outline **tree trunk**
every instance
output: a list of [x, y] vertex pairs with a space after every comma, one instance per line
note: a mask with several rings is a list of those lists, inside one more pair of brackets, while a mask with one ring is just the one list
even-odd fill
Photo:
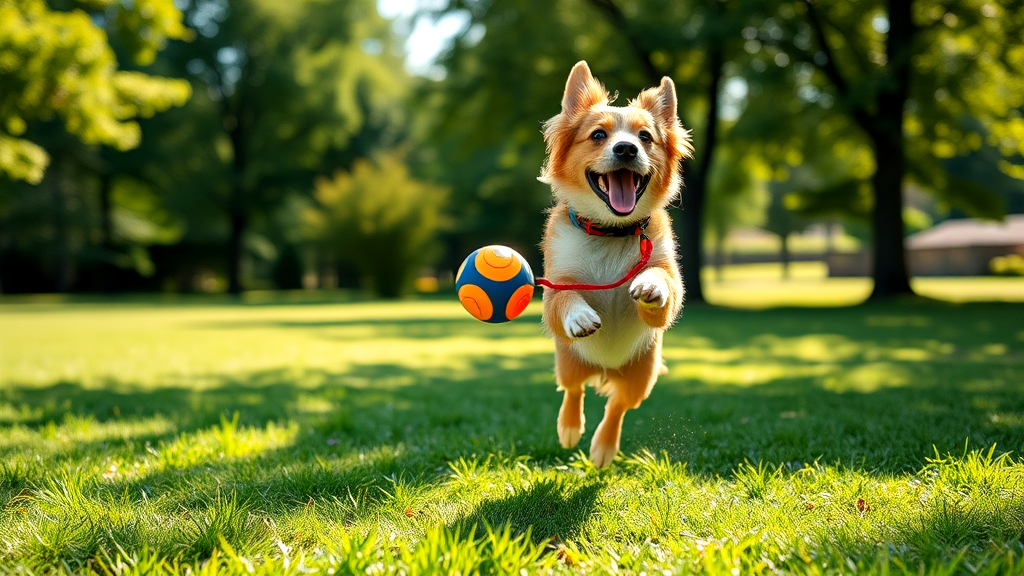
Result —
[[6, 254], [6, 250], [8, 242], [7, 235], [0, 233], [0, 294], [4, 294], [3, 281], [3, 273], [4, 265]]
[[687, 163], [694, 168], [686, 181], [681, 191], [683, 215], [678, 230], [683, 279], [688, 303], [705, 301], [701, 282], [703, 217], [708, 176], [717, 141], [718, 96], [723, 75], [724, 57], [723, 50], [718, 47], [708, 52], [711, 78], [705, 95], [709, 104], [705, 120], [706, 134], [705, 140], [696, 161]]
[[905, 257], [904, 240], [902, 185], [906, 169], [903, 126], [910, 79], [911, 45], [914, 29], [912, 18], [912, 2], [908, 0], [889, 0], [888, 5], [890, 29], [886, 39], [888, 80], [879, 90], [877, 119], [870, 133], [876, 164], [876, 171], [872, 178], [874, 201], [872, 220], [874, 235], [873, 289], [870, 299], [875, 300], [903, 294], [913, 294], [909, 281]]
[[99, 178], [100, 223], [100, 245], [105, 251], [109, 251], [113, 250], [112, 222], [112, 176], [108, 174], [102, 174]]
[[716, 282], [721, 283], [723, 280], [723, 274], [725, 254], [724, 248], [725, 234], [720, 231], [716, 234], [715, 261]]
[[790, 254], [788, 242], [789, 240], [789, 233], [784, 233], [779, 235], [780, 239], [780, 258], [782, 265], [782, 277], [784, 280], [788, 280], [790, 276]]
[[112, 225], [112, 189], [113, 177], [109, 174], [102, 174], [99, 176], [100, 236], [101, 260], [97, 268], [99, 273], [97, 280], [97, 287], [104, 292], [113, 292], [117, 289], [113, 276], [116, 272], [115, 253]]
[[825, 225], [825, 255], [826, 261], [830, 260], [835, 250], [834, 242], [834, 238], [836, 223], [830, 220]]
[[874, 208], [872, 216], [873, 240], [873, 275], [874, 287], [869, 299], [882, 299], [901, 294], [913, 294], [909, 281], [905, 259], [902, 188], [902, 182], [905, 169], [904, 149], [889, 138], [882, 137], [873, 143], [877, 167], [872, 179], [874, 198]]
[[247, 191], [244, 187], [248, 160], [247, 155], [244, 120], [239, 113], [230, 119], [234, 125], [228, 130], [233, 151], [232, 175], [233, 179], [228, 209], [230, 226], [227, 255], [228, 293], [239, 295], [245, 290], [242, 281], [242, 263], [244, 256], [243, 241], [249, 218], [247, 207]]
[[[244, 289], [242, 282], [242, 262], [244, 255], [243, 239], [248, 220], [244, 210], [240, 209], [233, 205], [229, 215], [230, 225], [228, 244], [228, 266], [227, 270], [228, 282], [228, 292], [235, 295], [240, 295]], [[239, 191], [232, 191], [232, 196], [242, 193]]]
[[[704, 302], [701, 279], [702, 257], [702, 224], [706, 192], [707, 171], [711, 164], [717, 140], [718, 96], [723, 75], [724, 50], [721, 46], [709, 45], [707, 51], [711, 79], [706, 92], [709, 105], [705, 124], [707, 135], [704, 144], [698, 149], [702, 152], [696, 161], [683, 162], [685, 182], [681, 189], [682, 216], [675, 224], [678, 240], [685, 295], [688, 302]], [[615, 29], [625, 33], [625, 40], [634, 53], [641, 68], [651, 85], [657, 85], [663, 75], [671, 74], [669, 70], [663, 70], [654, 64], [653, 51], [644, 40], [643, 31], [632, 33], [628, 18], [613, 0], [590, 0], [593, 6], [603, 12]], [[713, 9], [718, 11], [722, 9], [717, 3], [713, 3]]]
[[73, 194], [73, 176], [67, 173], [69, 163], [61, 158], [61, 162], [53, 162], [54, 181], [52, 198], [53, 202], [54, 248], [54, 291], [58, 293], [67, 293], [71, 291], [73, 280], [73, 268], [70, 225], [68, 211], [68, 205]]

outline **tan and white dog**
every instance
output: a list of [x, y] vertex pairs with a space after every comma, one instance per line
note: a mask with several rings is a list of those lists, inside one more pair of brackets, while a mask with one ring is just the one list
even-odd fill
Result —
[[555, 370], [557, 385], [565, 393], [556, 427], [562, 447], [574, 448], [584, 432], [583, 395], [588, 380], [608, 399], [604, 416], [591, 441], [590, 458], [599, 469], [609, 464], [618, 452], [624, 414], [647, 398], [659, 375], [665, 371], [661, 358], [662, 336], [681, 311], [684, 294], [667, 205], [678, 195], [681, 160], [692, 155], [691, 135], [679, 124], [675, 86], [670, 78], [663, 78], [659, 87], [643, 91], [625, 107], [612, 107], [605, 87], [593, 77], [586, 62], [578, 62], [570, 72], [559, 113], [544, 124], [547, 158], [539, 179], [551, 186], [555, 201], [548, 218], [542, 243], [545, 278], [556, 283], [611, 284], [627, 275], [640, 259], [637, 235], [592, 235], [590, 224], [598, 231], [640, 230], [641, 225], [654, 246], [649, 264], [630, 281], [615, 289], [596, 291], [544, 289], [544, 325], [555, 341]]

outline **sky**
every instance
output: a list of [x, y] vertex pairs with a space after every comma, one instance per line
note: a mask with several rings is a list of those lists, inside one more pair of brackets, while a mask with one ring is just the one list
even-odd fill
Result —
[[438, 72], [432, 66], [436, 58], [448, 45], [452, 37], [459, 33], [468, 23], [468, 14], [447, 14], [438, 19], [422, 12], [442, 8], [448, 3], [444, 0], [378, 0], [377, 7], [382, 16], [395, 20], [396, 31], [407, 38], [405, 43], [406, 65], [410, 73], [421, 75], [434, 75]]

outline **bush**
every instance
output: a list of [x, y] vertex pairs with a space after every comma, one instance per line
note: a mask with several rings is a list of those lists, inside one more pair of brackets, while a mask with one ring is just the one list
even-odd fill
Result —
[[996, 257], [991, 260], [989, 265], [992, 272], [997, 275], [1004, 276], [1024, 276], [1024, 257], [1018, 254], [1011, 254], [1009, 255]]
[[360, 160], [355, 162], [351, 172], [338, 171], [332, 179], [320, 178], [315, 182], [315, 197], [321, 206], [308, 216], [312, 230], [327, 252], [358, 271], [361, 286], [389, 298], [399, 297], [411, 288], [420, 269], [433, 263], [440, 252], [436, 237], [442, 226], [447, 190], [434, 184], [412, 178], [406, 165], [396, 154], [381, 155], [372, 161]]

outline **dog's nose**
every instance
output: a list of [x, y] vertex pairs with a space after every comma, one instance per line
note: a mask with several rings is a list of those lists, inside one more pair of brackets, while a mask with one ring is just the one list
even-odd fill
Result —
[[624, 141], [615, 144], [613, 147], [613, 152], [616, 157], [625, 160], [630, 160], [636, 157], [638, 152], [637, 146], [629, 142]]

